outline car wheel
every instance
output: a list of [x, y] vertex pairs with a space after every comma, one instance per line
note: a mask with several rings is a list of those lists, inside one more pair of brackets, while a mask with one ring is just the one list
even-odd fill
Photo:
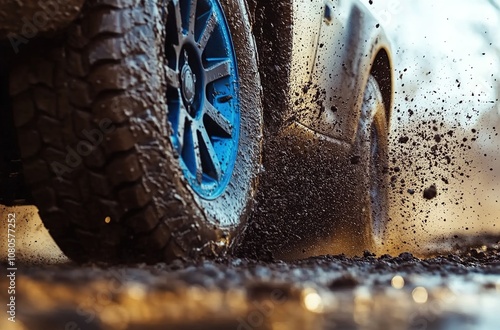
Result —
[[376, 79], [370, 76], [367, 81], [360, 107], [357, 133], [352, 143], [339, 144], [295, 122], [285, 125], [274, 135], [267, 132], [263, 162], [265, 170], [262, 174], [261, 182], [256, 200], [256, 206], [237, 251], [239, 255], [271, 260], [276, 259], [287, 260], [300, 259], [318, 255], [333, 254], [362, 255], [365, 250], [374, 251], [383, 231], [387, 213], [386, 157], [387, 153], [387, 127], [384, 104]]
[[377, 81], [371, 75], [367, 82], [364, 95], [357, 143], [364, 171], [363, 176], [363, 196], [361, 200], [364, 201], [363, 213], [365, 214], [367, 235], [372, 238], [366, 241], [371, 243], [366, 248], [374, 251], [382, 244], [385, 225], [388, 215], [388, 184], [387, 180], [388, 158], [388, 126], [383, 98]]
[[225, 253], [233, 237], [244, 224], [255, 189], [260, 160], [262, 113], [260, 86], [254, 43], [244, 1], [222, 0], [120, 1], [88, 0], [79, 17], [59, 41], [51, 41], [54, 45], [43, 50], [37, 48], [12, 72], [10, 89], [26, 179], [45, 225], [64, 252], [75, 261], [99, 261], [116, 262], [169, 260]]

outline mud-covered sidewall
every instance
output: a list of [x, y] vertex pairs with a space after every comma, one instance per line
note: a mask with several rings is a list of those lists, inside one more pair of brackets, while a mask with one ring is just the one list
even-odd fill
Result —
[[[376, 252], [383, 240], [384, 232], [388, 214], [388, 181], [384, 171], [388, 163], [387, 157], [388, 151], [388, 127], [386, 119], [384, 101], [378, 84], [372, 76], [369, 76], [365, 88], [356, 145], [360, 153], [363, 166], [363, 177], [361, 189], [361, 199], [365, 204], [365, 235], [367, 244], [366, 248]], [[374, 210], [371, 199], [371, 190], [375, 188], [377, 184], [379, 189], [378, 196], [378, 213]], [[379, 164], [374, 164], [371, 155], [372, 143], [378, 143]], [[377, 127], [378, 139], [374, 142], [371, 137], [371, 130], [373, 125]], [[374, 170], [379, 174], [377, 179], [373, 176]], [[377, 169], [373, 168], [377, 165]]]

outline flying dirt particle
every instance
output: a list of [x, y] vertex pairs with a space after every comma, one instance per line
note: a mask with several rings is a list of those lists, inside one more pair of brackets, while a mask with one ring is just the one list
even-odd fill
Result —
[[438, 134], [437, 134], [434, 136], [434, 140], [437, 142], [435, 143], [440, 143], [441, 141], [441, 136]]
[[405, 136], [404, 137], [400, 137], [398, 141], [399, 143], [403, 143], [403, 144], [408, 142], [409, 141], [409, 137]]
[[435, 185], [431, 185], [430, 187], [425, 189], [423, 194], [424, 198], [430, 200], [436, 197], [437, 195], [437, 189]]

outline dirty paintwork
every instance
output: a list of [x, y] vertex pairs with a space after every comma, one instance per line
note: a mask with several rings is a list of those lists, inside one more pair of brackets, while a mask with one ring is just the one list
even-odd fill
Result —
[[[369, 77], [374, 78], [380, 91], [384, 125], [380, 126], [381, 145], [386, 153], [390, 114], [392, 105], [392, 73], [390, 56], [384, 56], [391, 51], [382, 31], [365, 7], [354, 1], [315, 2], [307, 1], [279, 1], [272, 4], [256, 1], [253, 10], [255, 22], [254, 31], [258, 47], [264, 95], [264, 138], [263, 169], [253, 214], [237, 250], [240, 255], [250, 254], [260, 258], [298, 258], [325, 253], [358, 253], [366, 249], [374, 249], [373, 208], [366, 196], [375, 183], [366, 179], [368, 162], [359, 160], [364, 153], [360, 141], [367, 140], [360, 128], [372, 122], [374, 115], [362, 116], [362, 105], [367, 101], [365, 97]], [[386, 196], [375, 202], [386, 209]], [[382, 189], [386, 189], [383, 173], [380, 177]], [[380, 167], [385, 167], [384, 162], [379, 162]]]

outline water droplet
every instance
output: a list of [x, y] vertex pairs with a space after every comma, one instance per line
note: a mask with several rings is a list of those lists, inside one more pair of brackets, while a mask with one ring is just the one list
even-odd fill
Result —
[[323, 300], [319, 294], [313, 289], [306, 289], [302, 294], [302, 298], [304, 307], [311, 312], [320, 313], [323, 311]]
[[415, 302], [421, 304], [423, 304], [427, 302], [428, 298], [428, 294], [427, 290], [423, 287], [416, 287], [412, 292], [412, 296]]
[[393, 287], [396, 289], [401, 289], [404, 287], [405, 283], [403, 276], [397, 275], [392, 278], [391, 283], [392, 287]]

